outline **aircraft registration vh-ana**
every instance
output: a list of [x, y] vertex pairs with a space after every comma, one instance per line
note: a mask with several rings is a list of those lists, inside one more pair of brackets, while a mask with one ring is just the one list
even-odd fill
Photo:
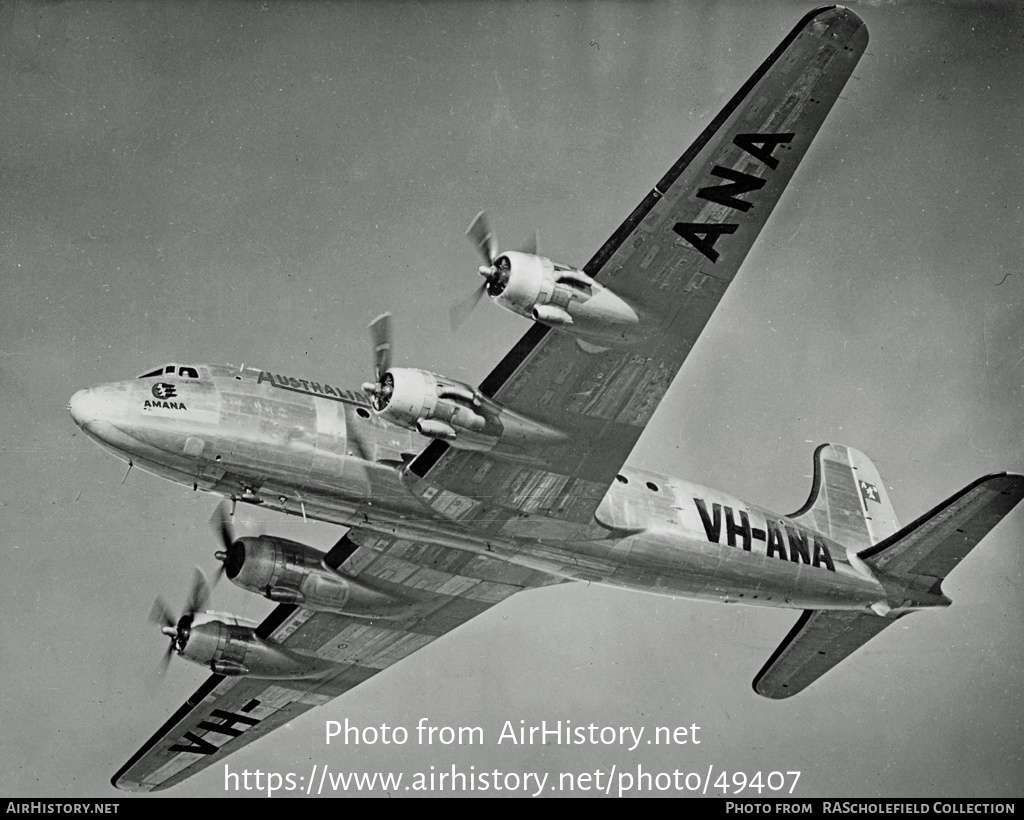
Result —
[[215, 495], [349, 528], [328, 553], [272, 535], [235, 538], [223, 500], [219, 509], [222, 571], [234, 583], [279, 604], [261, 624], [203, 611], [210, 589], [200, 572], [183, 615], [176, 618], [159, 602], [153, 610], [175, 652], [214, 673], [112, 779], [123, 790], [157, 790], [175, 785], [317, 705], [325, 704], [518, 591], [577, 580], [667, 595], [802, 610], [797, 623], [754, 680], [755, 691], [771, 699], [794, 696], [900, 617], [917, 610], [950, 605], [941, 584], [952, 569], [1024, 496], [1024, 475], [985, 475], [902, 529], [875, 466], [855, 448], [831, 444], [816, 449], [811, 497], [797, 513], [783, 516], [714, 490], [625, 462], [738, 270], [865, 49], [869, 37], [862, 21], [846, 8], [830, 6], [807, 13], [581, 270], [541, 257], [535, 247], [503, 252], [481, 213], [467, 233], [485, 259], [480, 289], [453, 314], [453, 321], [483, 295], [534, 323], [478, 387], [417, 369], [392, 366], [390, 315], [371, 323], [376, 377], [360, 391], [258, 368], [171, 363], [130, 380], [82, 389], [69, 402], [72, 418], [95, 442], [144, 471]]

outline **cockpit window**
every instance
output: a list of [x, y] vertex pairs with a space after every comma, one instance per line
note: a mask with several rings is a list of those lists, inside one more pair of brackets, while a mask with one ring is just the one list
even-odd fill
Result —
[[166, 375], [177, 375], [184, 378], [199, 379], [200, 377], [198, 369], [192, 366], [187, 366], [171, 363], [158, 368], [141, 374], [136, 378], [141, 379]]

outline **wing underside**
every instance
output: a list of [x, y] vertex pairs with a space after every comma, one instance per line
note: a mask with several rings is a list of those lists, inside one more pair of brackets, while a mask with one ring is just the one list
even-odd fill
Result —
[[769, 698], [780, 699], [797, 694], [895, 621], [895, 618], [884, 618], [873, 614], [845, 611], [805, 610], [789, 634], [754, 680], [753, 685], [757, 693]]
[[512, 537], [566, 537], [565, 529], [551, 528], [551, 519], [586, 526], [724, 294], [849, 77], [866, 44], [868, 35], [860, 19], [847, 9], [832, 7], [805, 16], [584, 268], [589, 275], [637, 308], [643, 329], [626, 347], [604, 349], [578, 343], [572, 335], [535, 324], [481, 385], [480, 390], [503, 405], [564, 434], [565, 440], [545, 446], [532, 463], [457, 449], [442, 441], [432, 442], [410, 465], [410, 485], [435, 511], [485, 533]]
[[290, 605], [279, 605], [256, 631], [259, 637], [316, 660], [328, 669], [324, 674], [308, 680], [268, 680], [212, 675], [111, 780], [117, 788], [138, 791], [160, 790], [175, 785], [309, 710], [330, 701], [520, 590], [556, 583], [559, 579], [470, 552], [449, 547], [353, 530], [326, 556], [325, 563], [410, 601], [407, 611], [385, 619], [358, 618]]

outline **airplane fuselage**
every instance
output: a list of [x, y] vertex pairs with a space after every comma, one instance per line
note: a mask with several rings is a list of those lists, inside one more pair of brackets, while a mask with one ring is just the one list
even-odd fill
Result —
[[424, 447], [429, 439], [378, 420], [364, 394], [325, 383], [251, 368], [222, 365], [169, 365], [133, 380], [96, 386], [76, 393], [69, 407], [77, 424], [101, 446], [143, 470], [193, 488], [307, 518], [417, 538], [480, 553], [562, 577], [675, 596], [791, 608], [866, 610], [886, 595], [880, 582], [851, 562], [845, 547], [796, 521], [691, 482], [626, 465], [611, 486], [590, 524], [538, 529], [536, 537], [478, 536], [427, 506], [407, 488], [402, 468]]

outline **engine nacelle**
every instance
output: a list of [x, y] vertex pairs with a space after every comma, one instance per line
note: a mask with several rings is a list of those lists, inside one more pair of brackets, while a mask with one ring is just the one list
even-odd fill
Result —
[[364, 389], [373, 396], [373, 405], [379, 416], [390, 423], [413, 430], [425, 436], [444, 440], [459, 448], [503, 454], [510, 458], [527, 458], [533, 449], [566, 441], [568, 437], [557, 430], [513, 411], [466, 385], [429, 372], [410, 368], [391, 368], [384, 373], [379, 384], [365, 384]]
[[521, 252], [504, 252], [496, 259], [487, 291], [497, 304], [519, 315], [596, 343], [615, 345], [628, 344], [636, 338], [640, 320], [636, 311], [624, 300], [582, 271], [533, 254]]
[[186, 659], [209, 668], [215, 673], [225, 675], [243, 675], [265, 679], [293, 680], [318, 677], [330, 668], [330, 664], [315, 657], [308, 657], [291, 652], [281, 646], [267, 642], [257, 636], [253, 627], [228, 623], [215, 619], [205, 619], [203, 615], [196, 615], [190, 624], [184, 617], [178, 625], [173, 650]]
[[410, 602], [398, 599], [382, 591], [374, 589], [359, 580], [334, 571], [323, 563], [324, 553], [300, 543], [281, 538], [263, 535], [256, 537], [245, 537], [235, 540], [228, 549], [225, 561], [225, 573], [232, 582], [245, 589], [261, 594], [275, 602], [297, 604], [309, 609], [339, 612], [355, 617], [376, 618], [392, 618], [408, 612]]
[[480, 400], [473, 388], [426, 371], [409, 368], [392, 368], [385, 373], [382, 380], [383, 387], [376, 408], [384, 419], [399, 426], [415, 430], [423, 435], [452, 440], [462, 434], [481, 434], [487, 426], [487, 419], [479, 412]]

